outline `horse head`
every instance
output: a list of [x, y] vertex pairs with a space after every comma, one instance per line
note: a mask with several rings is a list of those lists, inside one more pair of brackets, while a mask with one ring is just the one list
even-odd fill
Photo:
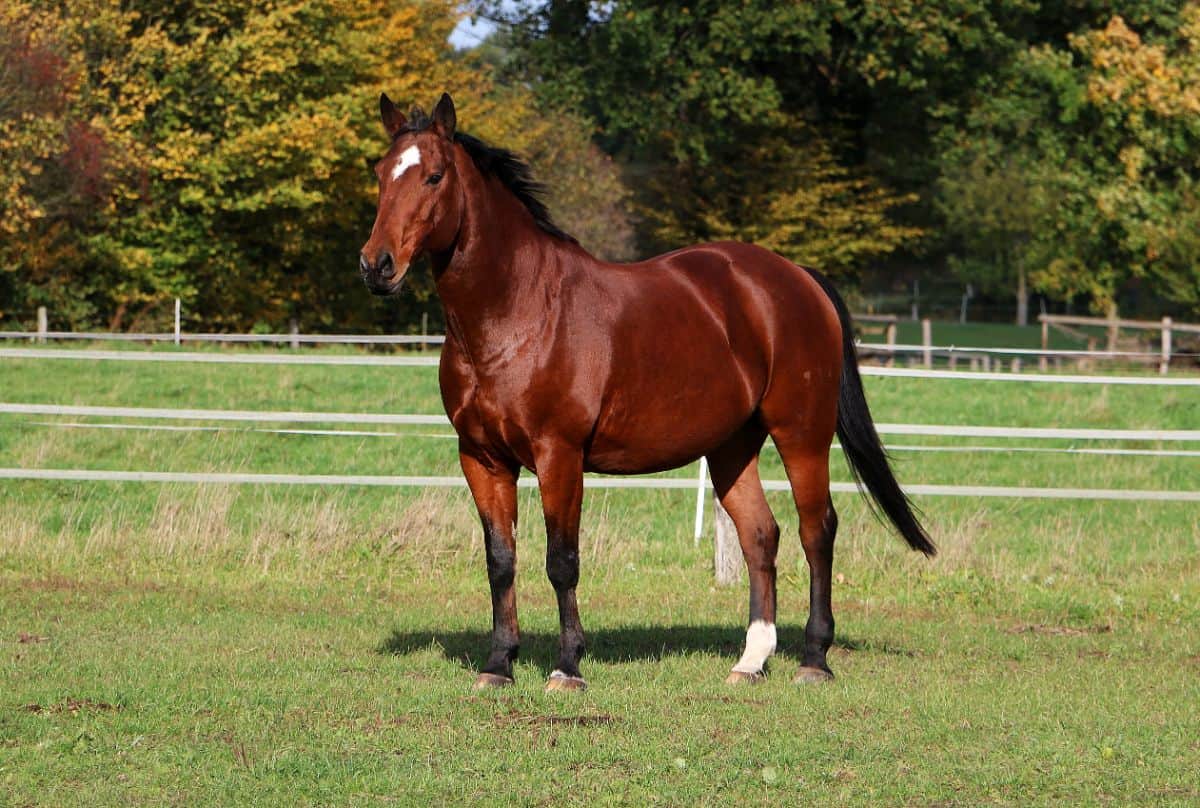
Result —
[[392, 141], [389, 150], [374, 168], [379, 184], [377, 214], [371, 235], [361, 250], [359, 265], [360, 273], [369, 290], [375, 295], [390, 295], [398, 291], [411, 263], [423, 254], [445, 250], [453, 245], [461, 221], [462, 201], [454, 160], [456, 117], [453, 100], [443, 93], [431, 117], [417, 107], [406, 117], [386, 95], [380, 96], [380, 112], [383, 125]]

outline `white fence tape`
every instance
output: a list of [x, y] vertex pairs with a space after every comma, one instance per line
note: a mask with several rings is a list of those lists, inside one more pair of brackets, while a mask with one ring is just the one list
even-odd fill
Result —
[[[458, 436], [454, 433], [406, 432], [325, 429], [282, 429], [212, 426], [187, 426], [152, 424], [60, 422], [33, 421], [21, 423], [33, 426], [56, 428], [143, 431], [158, 431], [184, 433], [278, 434], [285, 435], [345, 437], [418, 438], [455, 440]], [[890, 452], [973, 453], [1050, 453], [1119, 456], [1176, 457], [1200, 457], [1200, 450], [1127, 449], [1111, 448], [1047, 447], [980, 445], [908, 445], [889, 443], [885, 448]], [[842, 447], [835, 441], [830, 448], [840, 451]]]
[[248, 433], [340, 437], [367, 437], [457, 439], [458, 435], [452, 432], [437, 433], [323, 429], [282, 429], [212, 426], [187, 426], [152, 424], [106, 423], [53, 422], [33, 421], [24, 423], [35, 426], [74, 429], [157, 431], [181, 433], [223, 433], [244, 434]]
[[[229, 484], [313, 485], [337, 485], [391, 487], [466, 487], [465, 478], [454, 476], [308, 475], [253, 473], [124, 471], [112, 470], [0, 468], [0, 479], [25, 480]], [[918, 484], [904, 487], [908, 495], [1103, 500], [1166, 501], [1200, 502], [1200, 492], [1156, 490], [1094, 489], [940, 485]], [[584, 487], [606, 489], [674, 489], [695, 490], [701, 482], [688, 478], [611, 478], [587, 477]], [[790, 489], [787, 480], [763, 480], [764, 488], [769, 491], [785, 491]], [[831, 492], [852, 493], [858, 490], [853, 483], [830, 483]], [[522, 488], [537, 487], [537, 479], [526, 477], [517, 482]]]
[[[447, 416], [431, 414], [416, 414], [186, 409], [13, 403], [0, 403], [0, 413], [43, 415], [118, 417], [141, 419], [252, 422], [385, 424], [406, 425], [450, 425]], [[879, 423], [875, 427], [880, 434], [926, 436], [1099, 440], [1176, 441], [1189, 442], [1200, 441], [1200, 430], [1109, 429], [1010, 427]]]
[[[278, 434], [283, 435], [345, 437], [416, 438], [454, 440], [459, 436], [452, 432], [437, 433], [322, 429], [283, 429], [213, 426], [191, 426], [127, 423], [96, 423], [31, 421], [20, 423], [34, 426], [56, 428], [143, 431], [158, 431], [184, 433]], [[982, 453], [1052, 453], [1109, 456], [1186, 457], [1200, 457], [1200, 450], [1128, 449], [1114, 448], [1044, 447], [982, 445], [907, 445], [890, 443], [886, 446], [887, 452]], [[841, 447], [836, 441], [830, 448], [840, 451]]]
[[862, 365], [859, 370], [862, 376], [944, 379], [960, 379], [982, 381], [1030, 382], [1041, 383], [1134, 385], [1200, 387], [1200, 377], [1132, 376], [1089, 376], [1070, 374], [1021, 373], [980, 371], [961, 371], [902, 368]]
[[[445, 335], [298, 334], [280, 334], [180, 333], [177, 340], [175, 333], [155, 333], [32, 331], [0, 331], [0, 339], [24, 340], [103, 341], [130, 342], [186, 342], [260, 344], [328, 344], [383, 345], [441, 344], [445, 342]], [[1162, 351], [1129, 351], [987, 347], [947, 345], [893, 344], [857, 341], [859, 349], [895, 353], [978, 354], [1110, 358], [1161, 358]], [[1196, 355], [1172, 352], [1171, 357], [1192, 356]]]
[[145, 419], [256, 422], [327, 423], [426, 425], [449, 425], [449, 419], [444, 415], [369, 413], [223, 410], [122, 407], [0, 403], [0, 413], [47, 415], [118, 417]]
[[1087, 440], [1196, 441], [1200, 441], [1200, 430], [1111, 429], [1079, 428], [1011, 427], [958, 425], [896, 424], [876, 424], [876, 430], [881, 434], [917, 436], [942, 436]]
[[[410, 345], [417, 344], [442, 344], [446, 340], [444, 335], [281, 334], [247, 334], [193, 333], [181, 332], [178, 340], [184, 342], [282, 344]], [[46, 332], [0, 331], [0, 339], [86, 341], [139, 342], [176, 342], [176, 335], [172, 333], [76, 332], [50, 331]]]
[[[1161, 350], [1147, 351], [1121, 351], [1069, 349], [1013, 348], [998, 347], [946, 346], [911, 344], [893, 344], [857, 341], [855, 346], [861, 351], [874, 351], [896, 353], [932, 353], [940, 356], [976, 354], [1079, 358], [1142, 358], [1158, 360], [1164, 356]], [[1171, 351], [1170, 358], [1194, 357], [1199, 354]]]
[[[274, 365], [383, 366], [438, 366], [438, 357], [410, 356], [335, 355], [316, 356], [215, 352], [119, 351], [29, 348], [0, 348], [0, 357], [20, 359], [59, 359], [96, 361], [185, 362], [221, 364]], [[895, 377], [1020, 382], [1200, 387], [1200, 376], [1185, 377], [1145, 376], [1088, 376], [1069, 374], [1058, 374], [936, 370], [909, 368], [890, 368], [863, 364], [859, 372], [865, 376], [888, 376]]]
[[119, 351], [66, 349], [0, 348], [0, 357], [23, 359], [62, 359], [92, 361], [183, 362], [219, 364], [284, 365], [401, 366], [437, 366], [440, 360], [436, 357], [404, 356], [344, 355], [314, 356], [287, 354], [216, 352]]

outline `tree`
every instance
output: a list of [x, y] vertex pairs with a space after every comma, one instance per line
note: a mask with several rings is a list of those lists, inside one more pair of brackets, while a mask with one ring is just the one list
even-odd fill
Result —
[[1028, 268], [1034, 286], [1058, 297], [1084, 296], [1097, 311], [1115, 311], [1120, 292], [1144, 283], [1161, 296], [1193, 310], [1200, 310], [1200, 236], [1192, 225], [1200, 221], [1197, 192], [1200, 175], [1200, 33], [1200, 4], [1188, 3], [1182, 10], [1179, 30], [1148, 43], [1117, 16], [1101, 28], [1070, 36], [1070, 52], [1031, 47], [996, 81], [970, 115], [966, 128], [946, 138], [942, 202], [951, 232], [958, 235], [963, 262], [993, 260], [1009, 272]]
[[644, 249], [665, 249], [689, 242], [733, 237], [763, 241], [787, 255], [838, 272], [849, 272], [873, 259], [915, 242], [920, 229], [895, 222], [890, 215], [913, 199], [890, 189], [845, 159], [854, 151], [853, 136], [832, 122], [821, 122], [815, 95], [805, 80], [817, 70], [808, 57], [828, 51], [830, 41], [822, 10], [813, 4], [638, 2], [599, 5], [583, 2], [555, 2], [528, 6], [508, 21], [513, 58], [508, 72], [534, 82], [540, 94], [552, 102], [581, 109], [597, 122], [601, 146], [631, 164], [630, 172], [640, 183], [636, 209], [646, 225], [641, 233]]
[[[495, 141], [528, 152], [563, 180], [559, 198], [600, 249], [621, 257], [624, 193], [619, 174], [592, 150], [587, 125], [566, 113], [536, 108], [528, 90], [495, 87], [480, 62], [455, 57], [446, 40], [459, 15], [453, 0], [189, 0], [82, 0], [68, 4], [33, 0], [0, 5], [0, 140], [6, 158], [0, 168], [3, 241], [0, 245], [0, 316], [28, 316], [36, 303], [49, 305], [57, 322], [74, 327], [144, 328], [168, 318], [172, 298], [182, 297], [192, 325], [218, 329], [283, 328], [293, 316], [309, 327], [400, 329], [431, 306], [429, 278], [400, 300], [377, 301], [364, 294], [355, 274], [356, 255], [374, 217], [375, 179], [365, 165], [387, 147], [376, 114], [380, 90], [411, 102], [453, 92], [467, 125]], [[582, 211], [592, 207], [605, 213], [593, 219]], [[577, 179], [586, 172], [596, 176], [586, 186]]]

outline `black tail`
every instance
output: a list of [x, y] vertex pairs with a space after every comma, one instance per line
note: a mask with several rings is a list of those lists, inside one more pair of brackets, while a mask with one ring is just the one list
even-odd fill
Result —
[[864, 488], [910, 546], [930, 556], [936, 555], [936, 547], [915, 516], [910, 502], [895, 478], [871, 417], [858, 368], [851, 318], [845, 303], [828, 279], [815, 270], [805, 268], [826, 293], [837, 310], [843, 334], [843, 366], [839, 398], [836, 430], [850, 469], [860, 488]]

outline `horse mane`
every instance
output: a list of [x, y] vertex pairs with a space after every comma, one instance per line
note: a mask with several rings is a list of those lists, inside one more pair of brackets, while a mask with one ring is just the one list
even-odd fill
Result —
[[[463, 147], [484, 176], [494, 176], [514, 195], [529, 212], [540, 229], [553, 237], [569, 242], [578, 243], [576, 239], [558, 227], [554, 222], [543, 200], [546, 190], [545, 186], [534, 178], [530, 167], [513, 152], [503, 148], [492, 146], [469, 134], [455, 132], [454, 141]], [[396, 132], [393, 140], [407, 133], [426, 131], [432, 124], [434, 120], [419, 107], [414, 107], [409, 115], [406, 125]]]

